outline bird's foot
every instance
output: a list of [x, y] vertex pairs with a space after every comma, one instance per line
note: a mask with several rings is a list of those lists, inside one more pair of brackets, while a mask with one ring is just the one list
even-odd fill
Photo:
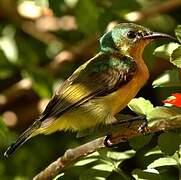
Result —
[[148, 122], [146, 118], [146, 117], [143, 119], [141, 119], [145, 121], [139, 126], [138, 131], [139, 132], [143, 134], [144, 135], [147, 131], [148, 133]]
[[[133, 122], [138, 121], [143, 121], [143, 123], [139, 126], [138, 131], [139, 132], [143, 134], [144, 135], [147, 131], [148, 133], [148, 123], [146, 117], [147, 116], [141, 115], [139, 116], [138, 116], [128, 119], [120, 121], [118, 121], [114, 123], [113, 124], [113, 125], [120, 124], [128, 123], [128, 127], [130, 127]], [[112, 144], [110, 141], [111, 137], [111, 134], [109, 134], [105, 137], [104, 142], [105, 147], [109, 147], [108, 148], [116, 146], [116, 144]]]
[[110, 134], [106, 135], [106, 136], [104, 140], [104, 143], [105, 147], [106, 147], [110, 148], [115, 146], [115, 144], [113, 144], [110, 142], [111, 134]]

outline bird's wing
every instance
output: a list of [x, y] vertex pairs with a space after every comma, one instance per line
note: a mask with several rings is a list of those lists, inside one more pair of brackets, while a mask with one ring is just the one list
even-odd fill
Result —
[[116, 90], [131, 80], [135, 73], [137, 69], [136, 63], [131, 57], [125, 56], [119, 58], [115, 56], [105, 55], [107, 54], [100, 53], [92, 59], [87, 62], [77, 69], [63, 84], [56, 93], [52, 99], [47, 106], [43, 114], [41, 119], [42, 121], [50, 117], [58, 117], [71, 108], [79, 105], [89, 100], [94, 97], [99, 96], [104, 96]]

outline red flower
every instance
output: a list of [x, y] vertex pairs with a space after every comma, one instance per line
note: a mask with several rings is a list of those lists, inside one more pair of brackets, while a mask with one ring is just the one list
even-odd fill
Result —
[[163, 101], [164, 104], [173, 105], [177, 107], [181, 107], [181, 94], [179, 93], [173, 93], [175, 94], [171, 94], [173, 95], [167, 99]]

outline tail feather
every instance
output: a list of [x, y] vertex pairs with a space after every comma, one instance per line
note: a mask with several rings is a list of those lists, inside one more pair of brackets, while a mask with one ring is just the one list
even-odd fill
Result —
[[11, 144], [7, 149], [4, 154], [5, 157], [8, 157], [12, 154], [22, 145], [29, 139], [32, 137], [33, 132], [34, 132], [41, 126], [41, 122], [42, 121], [38, 120], [36, 121], [24, 132], [19, 136], [15, 143]]

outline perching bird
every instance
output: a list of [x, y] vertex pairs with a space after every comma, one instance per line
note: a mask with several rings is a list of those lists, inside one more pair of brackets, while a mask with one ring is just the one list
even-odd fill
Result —
[[49, 134], [59, 130], [65, 130], [77, 131], [92, 128], [101, 123], [110, 123], [115, 121], [115, 115], [123, 109], [145, 84], [149, 77], [149, 73], [146, 65], [142, 57], [145, 46], [154, 39], [161, 38], [173, 38], [170, 36], [165, 34], [154, 32], [142, 26], [130, 23], [123, 23], [117, 25], [110, 31], [103, 35], [100, 40], [100, 51], [96, 56], [89, 60], [81, 66], [63, 83], [50, 101], [39, 119], [37, 120], [23, 133], [19, 137], [7, 150], [4, 155], [7, 157], [13, 153], [17, 148], [29, 139], [39, 134]]

